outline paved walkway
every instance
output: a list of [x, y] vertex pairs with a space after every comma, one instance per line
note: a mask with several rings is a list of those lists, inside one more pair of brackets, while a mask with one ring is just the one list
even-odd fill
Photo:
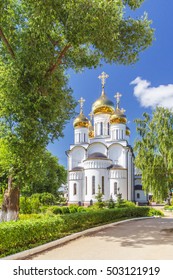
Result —
[[169, 213], [168, 217], [142, 220], [131, 221], [117, 225], [112, 226], [103, 230], [88, 234], [65, 244], [31, 257], [27, 259], [40, 260], [77, 260], [75, 259], [84, 260], [107, 260], [111, 259], [118, 260], [126, 260], [139, 259], [150, 260], [148, 259], [162, 260], [166, 259], [173, 260], [173, 215]]

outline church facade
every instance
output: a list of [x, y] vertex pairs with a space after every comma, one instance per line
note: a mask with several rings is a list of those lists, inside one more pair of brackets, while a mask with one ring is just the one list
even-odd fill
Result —
[[108, 75], [103, 72], [99, 77], [102, 83], [102, 91], [100, 97], [93, 103], [90, 115], [90, 121], [84, 114], [83, 106], [85, 101], [82, 97], [79, 101], [80, 105], [80, 113], [73, 122], [74, 132], [74, 143], [67, 152], [68, 162], [68, 203], [71, 204], [89, 205], [96, 201], [97, 201], [96, 196], [100, 191], [103, 195], [103, 201], [109, 200], [112, 197], [116, 202], [118, 194], [122, 194], [122, 198], [128, 200], [134, 200], [134, 157], [132, 148], [129, 144], [130, 129], [127, 126], [127, 119], [124, 111], [120, 106], [120, 100], [121, 94], [117, 93], [115, 96], [116, 102], [116, 106], [112, 101], [107, 98], [105, 91], [105, 82]]

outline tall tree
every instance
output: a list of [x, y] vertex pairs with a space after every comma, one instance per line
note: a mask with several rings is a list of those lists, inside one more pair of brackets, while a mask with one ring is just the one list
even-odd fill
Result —
[[[143, 1], [139, 0], [43, 0], [0, 0], [0, 6], [0, 106], [0, 136], [8, 147], [12, 159], [12, 163], [6, 173], [9, 179], [9, 198], [11, 188], [21, 189], [23, 184], [33, 173], [35, 163], [49, 142], [63, 135], [63, 129], [66, 123], [73, 115], [76, 103], [72, 96], [72, 92], [68, 85], [67, 69], [71, 68], [78, 71], [86, 67], [96, 67], [103, 59], [107, 62], [111, 62], [127, 64], [134, 63], [138, 58], [138, 54], [152, 43], [153, 31], [150, 27], [150, 22], [146, 16], [136, 19], [125, 17], [125, 10], [126, 6], [132, 9], [139, 7]], [[6, 208], [11, 214], [14, 209], [10, 209], [10, 203]]]
[[140, 120], [141, 119], [136, 120], [137, 130], [139, 137], [136, 141], [134, 149], [136, 153], [135, 163], [137, 167], [141, 170], [142, 174], [142, 183], [143, 189], [147, 192], [152, 192], [152, 193], [156, 199], [160, 200], [167, 198], [171, 188], [173, 187], [173, 111], [159, 107], [154, 111], [153, 110], [152, 116], [146, 113], [143, 114], [144, 119]]

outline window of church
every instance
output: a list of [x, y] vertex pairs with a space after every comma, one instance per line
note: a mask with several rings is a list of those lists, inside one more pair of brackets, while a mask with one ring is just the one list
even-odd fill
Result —
[[96, 194], [95, 193], [95, 176], [92, 176], [92, 195]]
[[86, 134], [84, 132], [84, 142], [86, 142]]
[[103, 135], [103, 122], [101, 122], [100, 125], [100, 135]]
[[140, 199], [140, 193], [137, 193], [137, 199]]
[[73, 188], [73, 195], [76, 195], [77, 193], [77, 185], [78, 184], [74, 183]]
[[108, 122], [107, 127], [107, 135], [110, 135], [110, 124]]
[[104, 194], [104, 176], [102, 176], [102, 194]]
[[118, 130], [116, 128], [116, 140], [118, 140]]
[[114, 195], [117, 195], [118, 191], [117, 184], [117, 182], [114, 182]]
[[86, 196], [87, 194], [87, 187], [88, 189], [87, 181], [87, 177], [85, 177], [85, 188], [86, 186], [85, 191]]

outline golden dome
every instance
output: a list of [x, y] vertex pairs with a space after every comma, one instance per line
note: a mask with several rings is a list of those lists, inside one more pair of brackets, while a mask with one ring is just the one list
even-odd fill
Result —
[[116, 108], [113, 114], [112, 116], [111, 114], [110, 120], [110, 124], [126, 124], [127, 120], [126, 117], [126, 115], [124, 115], [124, 110], [120, 110], [119, 108]]
[[102, 94], [99, 99], [98, 99], [94, 102], [92, 106], [92, 110], [93, 114], [112, 114], [114, 111], [114, 103], [110, 100], [108, 99], [106, 95], [102, 93]]
[[76, 118], [73, 123], [74, 128], [87, 127], [88, 129], [89, 123], [89, 122], [88, 118], [84, 116], [83, 112], [80, 112], [80, 113]]
[[130, 136], [130, 132], [131, 134], [129, 127], [126, 127], [126, 135], [129, 136]]

